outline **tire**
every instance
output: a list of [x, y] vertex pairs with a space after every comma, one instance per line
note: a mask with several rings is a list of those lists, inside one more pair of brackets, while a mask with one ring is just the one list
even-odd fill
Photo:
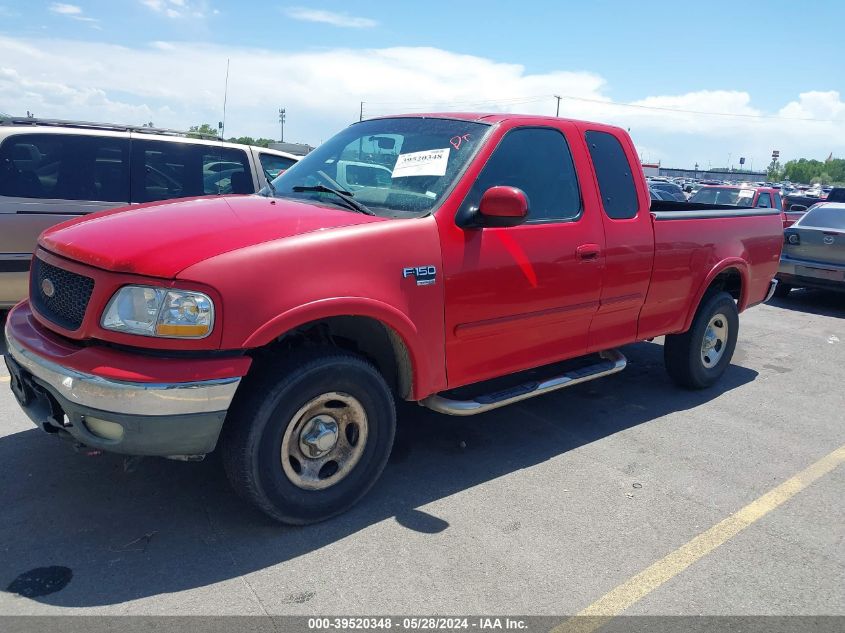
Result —
[[787, 298], [789, 295], [793, 287], [782, 282], [779, 282], [776, 287], [773, 296], [777, 298]]
[[[680, 386], [691, 389], [702, 389], [713, 385], [723, 374], [729, 365], [735, 349], [739, 327], [738, 311], [735, 301], [728, 293], [719, 291], [705, 294], [688, 331], [683, 333], [665, 336], [664, 359], [666, 369], [671, 379]], [[705, 336], [710, 334], [708, 343], [713, 346], [704, 352]]]
[[[374, 366], [359, 356], [336, 349], [312, 348], [293, 352], [283, 363], [263, 365], [257, 368], [261, 373], [237, 395], [224, 426], [221, 444], [224, 467], [231, 484], [238, 494], [277, 521], [300, 525], [323, 521], [349, 509], [373, 486], [385, 467], [393, 445], [396, 421], [394, 400], [388, 385]], [[314, 452], [313, 460], [306, 452]]]

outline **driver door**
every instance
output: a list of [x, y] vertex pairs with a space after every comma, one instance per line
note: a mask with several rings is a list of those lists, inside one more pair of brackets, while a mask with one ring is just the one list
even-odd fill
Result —
[[529, 203], [527, 220], [519, 226], [460, 230], [454, 223], [444, 229], [445, 306], [447, 373], [450, 388], [585, 354], [591, 321], [599, 306], [604, 242], [601, 220], [595, 208], [595, 193], [589, 181], [579, 183], [577, 173], [590, 173], [583, 156], [574, 159], [570, 147], [577, 147], [577, 133], [573, 125], [562, 121], [554, 126], [512, 128], [504, 132], [459, 210], [457, 216], [476, 208], [484, 191], [497, 184], [518, 187], [526, 194]]

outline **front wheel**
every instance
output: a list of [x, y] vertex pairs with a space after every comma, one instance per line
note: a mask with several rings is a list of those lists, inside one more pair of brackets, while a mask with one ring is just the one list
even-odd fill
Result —
[[231, 484], [239, 494], [278, 521], [293, 524], [306, 524], [325, 520], [348, 509], [370, 489], [386, 465], [394, 439], [396, 418], [394, 401], [390, 389], [377, 369], [360, 356], [336, 350], [303, 350], [277, 365], [264, 365], [255, 381], [237, 398], [227, 417], [222, 444], [224, 466]]
[[694, 318], [690, 329], [684, 333], [666, 336], [664, 346], [664, 361], [668, 374], [678, 384], [689, 389], [701, 389], [711, 386], [721, 377], [730, 363], [737, 342], [739, 323], [737, 306], [732, 297], [726, 292], [713, 292], [705, 296]]

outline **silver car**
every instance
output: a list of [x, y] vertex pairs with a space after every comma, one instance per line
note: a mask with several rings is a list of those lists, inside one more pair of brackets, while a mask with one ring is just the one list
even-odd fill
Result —
[[796, 223], [784, 231], [784, 246], [777, 275], [778, 285], [775, 292], [776, 296], [784, 297], [794, 288], [815, 288], [845, 292], [845, 203], [821, 203], [811, 208]]
[[0, 122], [0, 310], [9, 308], [27, 295], [29, 263], [39, 233], [52, 225], [87, 213], [130, 204], [209, 194], [254, 193], [264, 186], [268, 178], [273, 178], [299, 160], [295, 155], [263, 148], [188, 137], [182, 133], [151, 128], [30, 119], [9, 119]]

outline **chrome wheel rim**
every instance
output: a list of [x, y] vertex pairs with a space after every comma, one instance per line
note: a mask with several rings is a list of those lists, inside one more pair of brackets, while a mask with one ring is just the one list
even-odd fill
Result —
[[701, 360], [703, 365], [709, 369], [714, 367], [721, 359], [724, 354], [728, 339], [729, 329], [727, 318], [724, 314], [719, 313], [713, 316], [710, 320], [705, 330], [701, 348]]
[[335, 485], [344, 479], [359, 461], [365, 448], [368, 435], [368, 424], [366, 412], [360, 402], [349, 394], [338, 392], [328, 392], [312, 399], [297, 411], [285, 431], [281, 446], [281, 464], [286, 477], [297, 487], [308, 490], [321, 490]]

